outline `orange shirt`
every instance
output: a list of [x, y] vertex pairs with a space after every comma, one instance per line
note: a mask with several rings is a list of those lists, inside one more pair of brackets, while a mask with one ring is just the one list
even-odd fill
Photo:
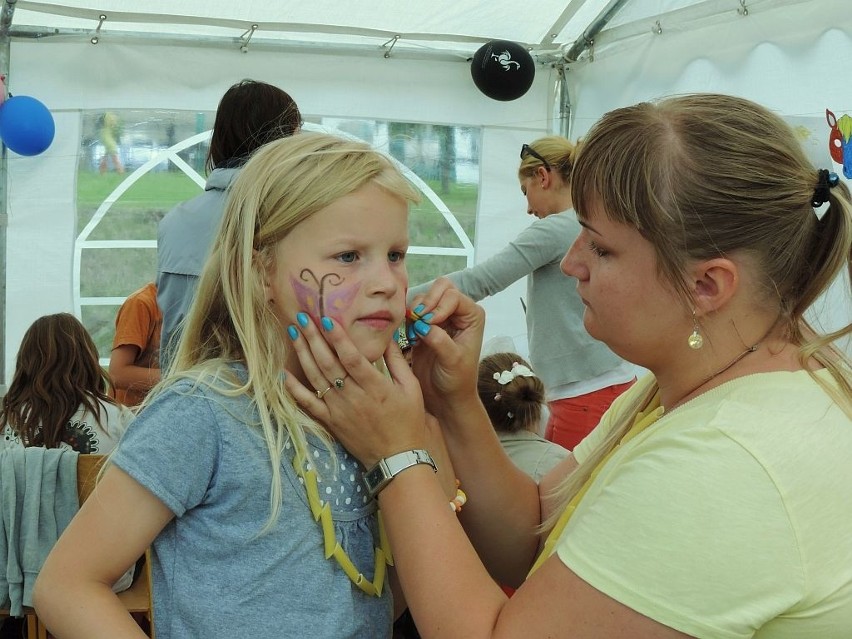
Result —
[[[162, 314], [157, 304], [157, 290], [154, 283], [149, 283], [128, 296], [120, 308], [116, 317], [115, 332], [112, 348], [127, 345], [137, 346], [139, 354], [134, 362], [136, 366], [151, 368], [159, 368], [159, 351], [162, 320]], [[115, 400], [127, 406], [136, 406], [145, 398], [145, 391], [115, 388]]]

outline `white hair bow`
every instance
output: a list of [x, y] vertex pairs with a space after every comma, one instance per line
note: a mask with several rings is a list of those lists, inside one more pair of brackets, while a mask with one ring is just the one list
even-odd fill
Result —
[[517, 362], [513, 362], [511, 370], [494, 373], [493, 377], [499, 384], [504, 385], [508, 384], [516, 377], [535, 377], [535, 375], [528, 367]]

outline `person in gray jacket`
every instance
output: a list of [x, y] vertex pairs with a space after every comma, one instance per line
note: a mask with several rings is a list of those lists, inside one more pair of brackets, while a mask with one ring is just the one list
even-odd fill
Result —
[[163, 314], [160, 353], [160, 369], [166, 371], [176, 350], [182, 324], [194, 297], [198, 279], [211, 248], [221, 220], [228, 189], [242, 166], [256, 149], [272, 140], [292, 135], [300, 129], [302, 120], [298, 105], [285, 91], [268, 83], [246, 79], [231, 86], [222, 97], [217, 109], [206, 165], [208, 176], [204, 192], [191, 200], [180, 204], [168, 213], [158, 225], [158, 245], [157, 302]]
[[[615, 398], [630, 386], [635, 377], [634, 368], [616, 355], [603, 343], [589, 336], [583, 325], [584, 304], [576, 291], [576, 280], [568, 277], [560, 270], [560, 262], [581, 230], [572, 208], [571, 180], [576, 146], [562, 136], [548, 136], [522, 146], [518, 173], [521, 189], [527, 199], [529, 214], [539, 218], [523, 231], [501, 251], [478, 265], [446, 275], [461, 292], [477, 301], [500, 292], [521, 278], [527, 276], [526, 318], [530, 360], [534, 369], [545, 385], [549, 416], [545, 437], [571, 450], [596, 426], [601, 416]], [[409, 289], [408, 301], [428, 290], [432, 282]]]

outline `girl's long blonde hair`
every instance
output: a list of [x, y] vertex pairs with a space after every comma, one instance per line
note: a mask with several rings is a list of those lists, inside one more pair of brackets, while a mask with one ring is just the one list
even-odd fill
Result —
[[[579, 219], [585, 219], [595, 204], [613, 221], [634, 227], [654, 246], [659, 274], [681, 296], [686, 310], [693, 308], [684, 273], [689, 262], [738, 253], [750, 257], [763, 290], [761, 302], [776, 310], [792, 344], [798, 345], [801, 364], [851, 418], [852, 414], [852, 382], [849, 359], [833, 346], [834, 341], [852, 333], [852, 323], [821, 336], [805, 320], [804, 313], [843, 270], [852, 271], [852, 210], [848, 188], [841, 182], [828, 191], [828, 209], [818, 218], [811, 202], [822, 178], [810, 163], [791, 129], [780, 117], [747, 99], [715, 94], [693, 94], [618, 109], [603, 116], [581, 143], [573, 174], [574, 203]], [[635, 417], [657, 390], [654, 383], [621, 412], [607, 438], [555, 491], [555, 502], [564, 506], [583, 486], [592, 471], [632, 426]], [[830, 371], [834, 385], [821, 381], [807, 364], [812, 357]], [[560, 506], [546, 527], [562, 514]]]
[[[371, 183], [408, 202], [417, 200], [416, 192], [389, 160], [364, 143], [316, 133], [301, 133], [266, 144], [247, 162], [230, 189], [222, 223], [210, 257], [206, 263], [173, 362], [163, 382], [146, 398], [146, 403], [174, 381], [187, 378], [210, 385], [226, 396], [248, 395], [256, 407], [260, 422], [246, 424], [260, 429], [267, 445], [272, 473], [269, 527], [279, 515], [282, 498], [280, 465], [285, 442], [291, 438], [298, 459], [306, 458], [306, 433], [312, 433], [332, 449], [330, 439], [323, 427], [300, 409], [283, 386], [282, 373], [291, 343], [267, 300], [263, 283], [273, 264], [274, 246], [301, 222], [341, 198]], [[248, 373], [244, 382], [230, 372], [234, 361], [243, 363]]]

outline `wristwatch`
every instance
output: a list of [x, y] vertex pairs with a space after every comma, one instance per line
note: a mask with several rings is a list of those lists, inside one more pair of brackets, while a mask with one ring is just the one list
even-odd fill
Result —
[[382, 459], [364, 474], [364, 481], [371, 497], [375, 498], [382, 489], [397, 475], [406, 469], [419, 464], [427, 464], [432, 467], [433, 471], [437, 472], [437, 468], [429, 453], [421, 448], [398, 453]]

